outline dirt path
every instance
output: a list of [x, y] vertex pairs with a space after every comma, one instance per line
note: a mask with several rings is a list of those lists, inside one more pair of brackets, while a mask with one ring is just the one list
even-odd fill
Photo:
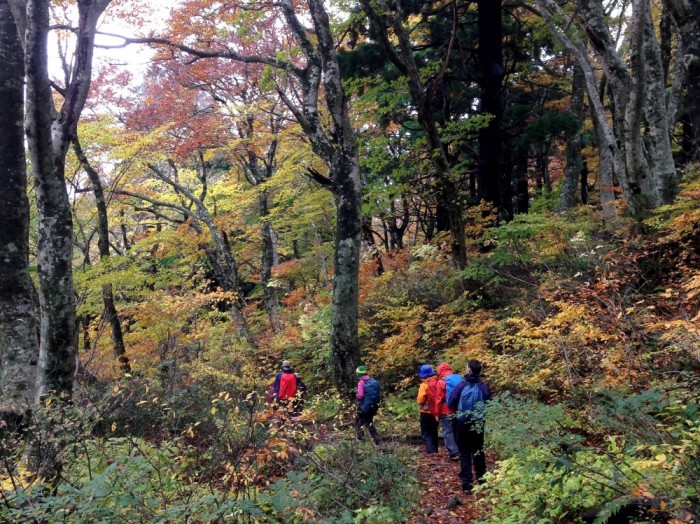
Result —
[[467, 496], [461, 490], [461, 484], [458, 478], [459, 461], [449, 461], [444, 448], [440, 449], [440, 453], [431, 455], [425, 453], [422, 446], [415, 447], [421, 484], [421, 495], [417, 506], [418, 510], [408, 521], [412, 524], [454, 524], [469, 523], [476, 519], [475, 497], [471, 495]]

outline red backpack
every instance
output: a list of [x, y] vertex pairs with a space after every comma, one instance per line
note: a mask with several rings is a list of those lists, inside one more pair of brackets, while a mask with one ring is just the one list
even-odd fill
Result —
[[278, 396], [278, 400], [281, 401], [291, 398], [295, 397], [297, 389], [297, 379], [294, 373], [282, 373], [280, 380]]
[[438, 420], [442, 412], [442, 407], [446, 398], [446, 392], [445, 381], [442, 379], [437, 379], [429, 382], [427, 393], [430, 413]]

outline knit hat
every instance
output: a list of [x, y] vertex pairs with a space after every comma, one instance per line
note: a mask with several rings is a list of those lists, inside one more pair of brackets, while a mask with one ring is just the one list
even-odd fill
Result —
[[367, 368], [365, 365], [361, 365], [357, 367], [355, 372], [356, 376], [362, 376], [367, 375]]
[[419, 378], [423, 379], [434, 376], [435, 374], [434, 370], [433, 369], [430, 365], [426, 364], [423, 364], [419, 369], [418, 374]]
[[286, 369], [291, 368], [291, 364], [290, 361], [286, 360], [285, 359], [282, 363], [282, 369]]

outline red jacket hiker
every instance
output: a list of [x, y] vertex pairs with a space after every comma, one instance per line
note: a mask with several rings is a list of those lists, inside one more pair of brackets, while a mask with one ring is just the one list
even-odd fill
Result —
[[272, 386], [273, 396], [273, 401], [282, 403], [286, 403], [291, 400], [302, 394], [306, 391], [306, 387], [298, 376], [291, 367], [290, 362], [285, 360], [282, 364], [282, 371], [276, 377]]

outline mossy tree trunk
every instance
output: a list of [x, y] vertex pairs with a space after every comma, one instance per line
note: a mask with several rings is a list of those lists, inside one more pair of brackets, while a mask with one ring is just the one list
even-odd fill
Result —
[[30, 209], [28, 200], [24, 141], [23, 52], [17, 27], [6, 0], [0, 0], [0, 101], [0, 184], [2, 191], [0, 198], [0, 419], [11, 426], [22, 420], [32, 405], [38, 355], [38, 346], [33, 289], [29, 273], [29, 227]]

